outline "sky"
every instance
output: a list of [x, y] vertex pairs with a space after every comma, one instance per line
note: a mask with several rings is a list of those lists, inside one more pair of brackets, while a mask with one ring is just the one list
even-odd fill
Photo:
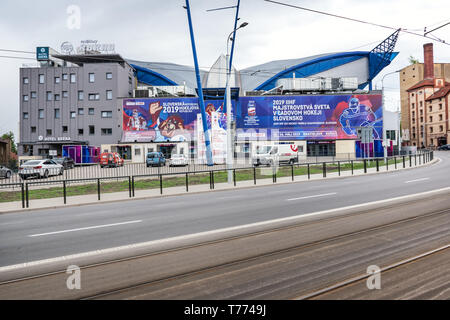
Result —
[[[64, 41], [68, 41], [75, 45], [82, 40], [97, 40], [102, 43], [114, 43], [116, 52], [129, 59], [158, 62], [168, 62], [193, 66], [193, 59], [184, 0], [91, 0], [49, 1], [1, 0], [0, 5], [0, 49], [34, 52], [37, 46], [49, 46], [58, 51]], [[279, 5], [262, 0], [241, 0], [239, 23], [247, 22], [248, 26], [239, 30], [236, 40], [233, 64], [238, 70], [275, 60], [307, 57], [318, 54], [348, 51], [369, 51], [394, 32], [389, 29], [355, 22]], [[322, 0], [318, 1], [280, 0], [281, 2], [392, 27], [405, 29], [422, 34], [426, 26], [428, 31], [449, 21], [450, 1], [446, 0]], [[199, 64], [205, 70], [209, 69], [219, 56], [226, 53], [226, 39], [234, 26], [235, 9], [212, 11], [205, 10], [236, 5], [237, 0], [190, 0]], [[36, 64], [33, 54], [0, 51], [0, 93], [2, 100], [0, 107], [0, 133], [12, 130], [17, 136], [19, 123], [19, 69], [25, 64]], [[423, 63], [423, 43], [434, 42], [434, 62], [450, 62], [450, 46], [421, 37], [405, 33], [401, 33], [395, 49], [400, 55], [374, 79], [373, 85], [380, 89], [383, 75], [400, 69], [408, 65], [410, 55]], [[400, 107], [399, 82], [398, 73], [385, 77], [386, 107], [389, 111]], [[450, 43], [450, 24], [431, 34]], [[73, 17], [72, 5], [80, 9], [80, 28], [73, 28]], [[20, 59], [4, 58], [11, 55]]]

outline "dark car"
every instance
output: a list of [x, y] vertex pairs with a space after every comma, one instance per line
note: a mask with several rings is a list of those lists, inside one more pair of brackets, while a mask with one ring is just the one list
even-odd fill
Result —
[[57, 158], [53, 158], [54, 161], [59, 164], [63, 166], [65, 170], [68, 169], [73, 169], [75, 165], [75, 163], [73, 159], [69, 157], [59, 157]]
[[8, 179], [10, 178], [12, 174], [12, 170], [4, 166], [1, 166], [0, 164], [0, 178], [4, 178]]
[[443, 145], [439, 147], [438, 146], [438, 150], [450, 150], [450, 144], [445, 144], [447, 145]]
[[166, 162], [166, 160], [164, 156], [161, 152], [151, 152], [147, 154], [146, 163], [147, 167], [154, 166], [159, 166], [157, 167], [165, 166]]

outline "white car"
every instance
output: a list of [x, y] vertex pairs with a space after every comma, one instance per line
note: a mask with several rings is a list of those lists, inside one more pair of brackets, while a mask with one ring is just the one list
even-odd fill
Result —
[[22, 179], [26, 179], [30, 177], [46, 178], [51, 175], [62, 175], [64, 171], [64, 167], [61, 165], [50, 159], [45, 159], [43, 160], [30, 160], [21, 165], [19, 169], [19, 175]]
[[188, 159], [185, 155], [181, 154], [173, 154], [169, 162], [169, 166], [187, 166], [188, 164]]

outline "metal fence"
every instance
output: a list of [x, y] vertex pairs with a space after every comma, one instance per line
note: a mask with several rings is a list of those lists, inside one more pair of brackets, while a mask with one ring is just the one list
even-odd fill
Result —
[[[0, 189], [14, 189], [14, 186], [24, 182], [30, 182], [35, 186], [40, 185], [43, 187], [50, 187], [53, 181], [57, 184], [62, 180], [70, 181], [70, 184], [77, 184], [92, 183], [93, 179], [99, 178], [104, 179], [108, 178], [115, 179], [126, 176], [144, 176], [164, 174], [173, 174], [199, 172], [208, 171], [212, 169], [217, 170], [222, 170], [226, 168], [226, 164], [217, 164], [212, 167], [207, 165], [191, 161], [185, 166], [174, 166], [172, 167], [167, 164], [161, 167], [147, 167], [145, 163], [126, 163], [122, 166], [109, 168], [103, 168], [98, 164], [76, 166], [72, 169], [65, 169], [62, 173], [50, 171], [48, 176], [40, 175], [32, 176], [26, 179], [22, 179], [21, 175], [28, 175], [34, 172], [33, 170], [12, 170], [8, 178], [0, 178]], [[315, 163], [360, 160], [360, 158], [356, 158], [354, 154], [348, 153], [342, 153], [331, 156], [320, 155], [297, 159], [297, 164], [313, 164]], [[247, 168], [253, 166], [251, 158], [235, 159], [232, 168]]]
[[[188, 170], [164, 172], [157, 168], [152, 169], [148, 172], [112, 176], [80, 178], [73, 179], [59, 176], [52, 180], [39, 181], [40, 179], [11, 183], [4, 183], [3, 186], [14, 189], [21, 199], [23, 208], [29, 208], [30, 194], [32, 188], [37, 186], [50, 185], [60, 190], [66, 205], [68, 191], [73, 184], [90, 184], [90, 190], [86, 190], [87, 194], [96, 193], [99, 201], [103, 192], [126, 191], [130, 198], [134, 197], [136, 188], [143, 189], [158, 189], [162, 195], [165, 187], [183, 186], [188, 193], [191, 185], [208, 184], [210, 189], [214, 189], [217, 183], [226, 182], [228, 168], [213, 168], [205, 166], [193, 171]], [[380, 171], [381, 167], [385, 167], [387, 171], [394, 169], [412, 167], [430, 162], [434, 157], [433, 151], [413, 155], [382, 158], [359, 159], [330, 161], [307, 163], [297, 163], [270, 167], [238, 166], [231, 168], [234, 186], [241, 181], [252, 181], [255, 186], [259, 179], [271, 179], [275, 184], [280, 177], [290, 177], [293, 182], [296, 176], [302, 175], [310, 179], [313, 174], [319, 174], [325, 178], [331, 173], [335, 173], [339, 176], [346, 171], [353, 175], [355, 170], [361, 170], [366, 174], [369, 168], [376, 168], [376, 171]]]

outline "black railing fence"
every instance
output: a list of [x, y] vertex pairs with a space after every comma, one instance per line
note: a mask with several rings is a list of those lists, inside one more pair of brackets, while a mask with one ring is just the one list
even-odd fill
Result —
[[[26, 180], [19, 182], [2, 183], [3, 188], [9, 188], [8, 192], [20, 193], [22, 208], [30, 208], [30, 192], [41, 191], [47, 187], [60, 190], [59, 197], [63, 197], [65, 205], [71, 189], [76, 184], [78, 188], [85, 187], [85, 190], [78, 190], [76, 195], [97, 194], [97, 199], [101, 200], [102, 194], [119, 191], [127, 192], [129, 198], [135, 197], [137, 187], [141, 190], [159, 188], [160, 195], [164, 193], [164, 188], [173, 187], [183, 187], [187, 193], [192, 185], [209, 184], [209, 189], [214, 190], [217, 183], [226, 182], [228, 170], [232, 171], [233, 186], [242, 181], [252, 181], [255, 186], [258, 179], [272, 178], [273, 183], [277, 183], [278, 178], [287, 177], [294, 181], [296, 176], [304, 175], [309, 180], [313, 174], [318, 174], [326, 178], [329, 173], [337, 173], [338, 177], [344, 172], [351, 172], [352, 176], [355, 170], [362, 170], [366, 174], [369, 168], [375, 168], [378, 172], [383, 165], [388, 170], [413, 167], [430, 162], [434, 157], [433, 151], [429, 151], [418, 154], [380, 158], [341, 160], [306, 163], [280, 164], [272, 167], [236, 166], [231, 169], [225, 167], [215, 168], [204, 166], [197, 166], [195, 170], [168, 170], [164, 172], [161, 168], [154, 168], [140, 173], [130, 168], [119, 171], [113, 176], [103, 176], [80, 178], [71, 178], [70, 174], [56, 176], [55, 179], [45, 179]], [[52, 196], [46, 198], [56, 198]]]

